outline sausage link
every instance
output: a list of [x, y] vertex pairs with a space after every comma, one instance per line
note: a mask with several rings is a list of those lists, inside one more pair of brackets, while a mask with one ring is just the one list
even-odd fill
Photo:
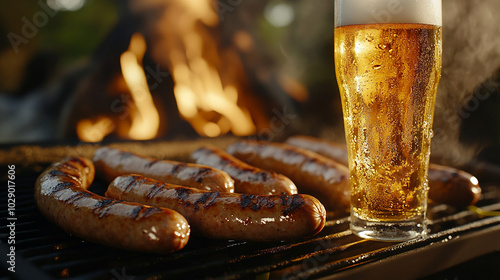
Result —
[[[481, 196], [481, 190], [477, 178], [466, 172], [457, 169], [436, 164], [429, 163], [428, 178], [429, 190], [428, 197], [435, 202], [447, 204], [456, 207], [463, 207], [477, 203]], [[299, 147], [307, 149], [347, 165], [347, 149], [345, 145], [308, 136], [293, 136], [286, 140], [286, 143]]]
[[173, 209], [184, 215], [189, 222], [194, 233], [210, 238], [252, 241], [270, 241], [291, 240], [315, 235], [323, 229], [326, 221], [326, 213], [322, 204], [316, 198], [306, 195], [272, 195], [266, 196], [207, 191], [168, 184], [138, 175], [130, 175], [117, 177], [109, 186], [105, 195], [112, 198], [138, 202]]
[[284, 175], [291, 179], [297, 186], [299, 193], [308, 193], [318, 198], [325, 206], [327, 210], [346, 210], [350, 207], [349, 173], [348, 168], [341, 164], [313, 152], [286, 144], [247, 140], [234, 143], [228, 147], [228, 152], [237, 158], [252, 165], [265, 169], [271, 170]]
[[55, 163], [46, 169], [38, 178], [35, 184], [35, 201], [38, 208], [45, 217], [67, 232], [87, 240], [97, 243], [128, 250], [162, 253], [166, 253], [182, 249], [188, 241], [190, 234], [190, 229], [189, 225], [183, 216], [172, 210], [163, 208], [147, 206], [136, 203], [130, 203], [102, 197], [87, 190], [94, 178], [94, 166], [90, 160], [84, 158], [74, 157]]
[[479, 185], [478, 179], [472, 175], [464, 171], [449, 167], [436, 164], [430, 164], [428, 176], [429, 182], [429, 190], [428, 197], [435, 202], [447, 204], [455, 207], [460, 208], [475, 204], [479, 201], [482, 191]]
[[212, 146], [205, 146], [198, 149], [192, 153], [192, 158], [199, 164], [207, 165], [224, 171], [230, 175], [234, 180], [234, 192], [239, 193], [262, 195], [287, 194], [297, 194], [297, 189], [295, 185], [290, 179], [283, 175], [271, 171], [265, 170], [251, 166], [232, 156], [220, 149]]
[[288, 137], [288, 139], [284, 142], [287, 144], [312, 151], [334, 160], [348, 167], [348, 155], [347, 150], [345, 144], [338, 143], [309, 136], [299, 135]]
[[95, 153], [93, 159], [99, 173], [106, 181], [111, 182], [115, 178], [122, 175], [133, 174], [137, 174], [174, 184], [212, 191], [230, 192], [234, 192], [234, 181], [228, 174], [220, 170], [207, 166], [196, 164], [165, 160], [160, 160], [139, 155], [116, 148], [108, 147], [101, 147]]

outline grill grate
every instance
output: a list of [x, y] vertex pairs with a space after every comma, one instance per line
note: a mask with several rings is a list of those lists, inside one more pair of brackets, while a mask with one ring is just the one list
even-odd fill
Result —
[[[466, 239], [467, 236], [495, 230], [500, 233], [500, 217], [480, 217], [469, 211], [458, 211], [442, 205], [434, 205], [429, 208], [429, 215], [433, 221], [429, 226], [431, 232], [428, 238], [399, 243], [392, 243], [363, 240], [353, 235], [349, 230], [349, 220], [344, 217], [337, 218], [329, 217], [326, 227], [320, 234], [312, 238], [297, 242], [269, 242], [259, 243], [213, 240], [193, 236], [186, 247], [181, 251], [167, 255], [155, 255], [123, 251], [94, 244], [69, 235], [46, 220], [38, 211], [34, 204], [33, 187], [41, 168], [29, 168], [16, 176], [16, 274], [0, 274], [0, 280], [13, 276], [19, 279], [127, 279], [197, 279], [201, 278], [254, 279], [258, 277], [276, 279], [311, 279], [331, 275], [335, 276], [356, 269], [363, 269], [364, 265], [406, 254], [460, 239]], [[3, 253], [8, 248], [7, 239], [10, 232], [6, 225], [7, 209], [7, 188], [0, 188], [0, 216], [4, 221], [0, 227], [0, 239]], [[484, 189], [485, 195], [478, 205], [487, 210], [500, 210], [500, 197], [498, 187], [491, 186]], [[91, 188], [94, 192], [102, 194], [106, 185], [96, 180]], [[2, 254], [1, 265], [6, 266], [6, 255]], [[1, 186], [7, 186], [6, 178], [1, 178]], [[500, 250], [498, 246], [490, 250]]]

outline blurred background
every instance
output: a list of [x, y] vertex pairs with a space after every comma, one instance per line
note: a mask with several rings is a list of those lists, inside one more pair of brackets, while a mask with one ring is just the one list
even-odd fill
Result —
[[[26, 143], [68, 143], [155, 139], [172, 140], [231, 135], [275, 141], [292, 134], [306, 134], [344, 142], [340, 99], [335, 78], [333, 55], [333, 0], [128, 0], [45, 0], [33, 1], [8, 1], [0, 11], [0, 29], [3, 35], [0, 41], [0, 143], [5, 146]], [[498, 33], [496, 12], [500, 9], [499, 0], [443, 0], [443, 71], [437, 99], [432, 154], [437, 161], [452, 165], [463, 165], [474, 157], [500, 165], [500, 102], [499, 97], [500, 37]]]

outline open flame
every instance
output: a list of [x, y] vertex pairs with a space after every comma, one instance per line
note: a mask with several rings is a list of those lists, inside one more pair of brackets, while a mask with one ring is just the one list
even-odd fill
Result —
[[[235, 48], [220, 46], [220, 19], [213, 1], [209, 0], [165, 0], [160, 3], [155, 1], [136, 1], [134, 5], [151, 8], [158, 3], [157, 15], [148, 28], [148, 48], [144, 36], [138, 33], [132, 36], [127, 50], [120, 55], [121, 75], [118, 80], [123, 81], [131, 97], [127, 104], [127, 119], [104, 113], [95, 117], [80, 120], [77, 125], [77, 134], [81, 140], [91, 142], [101, 142], [109, 133], [124, 139], [145, 140], [157, 137], [161, 126], [167, 122], [160, 119], [160, 115], [153, 101], [142, 62], [146, 49], [153, 60], [163, 67], [168, 68], [174, 83], [173, 93], [180, 118], [185, 119], [200, 136], [215, 137], [229, 133], [239, 136], [248, 136], [256, 133], [257, 129], [265, 128], [269, 125], [265, 100], [259, 100], [250, 91], [242, 60]], [[253, 40], [250, 35], [244, 32], [238, 32], [232, 39], [235, 46], [245, 53], [253, 49]], [[305, 98], [301, 86], [288, 78], [279, 81], [286, 89], [300, 94], [289, 95], [300, 101]]]
[[174, 93], [179, 111], [182, 117], [189, 122], [199, 135], [214, 137], [230, 132], [239, 136], [251, 135], [255, 132], [256, 128], [249, 111], [242, 104], [238, 105], [239, 94], [236, 86], [231, 84], [223, 84], [218, 66], [221, 62], [217, 50], [216, 38], [207, 35], [196, 25], [202, 23], [207, 26], [216, 26], [220, 23], [217, 14], [210, 1], [188, 0], [174, 2], [186, 13], [169, 14], [167, 19], [172, 24], [168, 24], [169, 28], [174, 29], [173, 33], [179, 37], [180, 44], [172, 45], [171, 49], [167, 50], [171, 73], [175, 83]]
[[[138, 33], [132, 35], [128, 50], [121, 54], [120, 59], [120, 63], [123, 77], [131, 95], [132, 102], [128, 105], [131, 121], [129, 129], [124, 133], [118, 132], [120, 137], [136, 140], [146, 140], [155, 138], [158, 132], [160, 125], [160, 119], [159, 114], [155, 106], [147, 83], [147, 79], [141, 63], [146, 50], [146, 43], [144, 37]], [[115, 125], [112, 119], [106, 116], [100, 116], [96, 119], [83, 119], [78, 122], [76, 130], [80, 140], [88, 142], [100, 142], [108, 135], [117, 130]]]
[[146, 48], [146, 43], [144, 37], [138, 33], [132, 35], [128, 50], [121, 55], [120, 60], [123, 76], [127, 85], [130, 90], [131, 94], [136, 110], [132, 110], [131, 115], [132, 121], [130, 129], [128, 133], [128, 138], [135, 140], [144, 140], [153, 139], [156, 135], [159, 129], [160, 123], [160, 119], [159, 114], [155, 106], [150, 92], [145, 73], [141, 64]]

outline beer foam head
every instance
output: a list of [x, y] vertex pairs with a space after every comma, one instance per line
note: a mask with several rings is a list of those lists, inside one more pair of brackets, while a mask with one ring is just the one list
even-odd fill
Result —
[[390, 23], [416, 23], [442, 26], [441, 0], [335, 0], [335, 20], [336, 26], [359, 24]]

